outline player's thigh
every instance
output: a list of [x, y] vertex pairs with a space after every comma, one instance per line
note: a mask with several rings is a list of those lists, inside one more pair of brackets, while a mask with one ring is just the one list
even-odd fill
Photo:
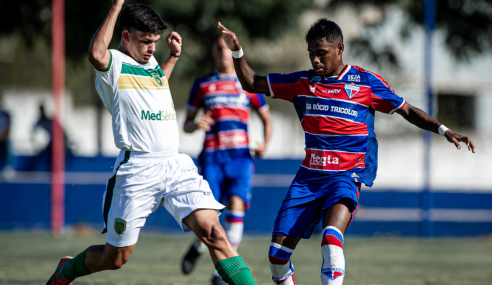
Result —
[[347, 198], [341, 200], [341, 201], [330, 207], [324, 211], [323, 228], [329, 226], [333, 226], [339, 229], [344, 234], [352, 218], [352, 213], [351, 206], [352, 202]]
[[350, 224], [357, 209], [360, 187], [360, 183], [356, 183], [349, 181], [344, 182], [338, 182], [331, 186], [331, 194], [326, 199], [323, 208], [323, 227], [332, 226], [336, 227], [344, 233]]

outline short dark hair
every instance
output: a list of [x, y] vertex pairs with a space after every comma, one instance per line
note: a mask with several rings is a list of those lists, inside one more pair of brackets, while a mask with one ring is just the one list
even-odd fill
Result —
[[123, 11], [121, 15], [120, 22], [120, 26], [122, 31], [127, 30], [131, 31], [134, 30], [142, 32], [150, 33], [155, 34], [159, 34], [167, 28], [167, 26], [156, 12], [151, 7], [141, 4], [131, 4], [126, 7]]
[[320, 18], [311, 26], [306, 35], [305, 39], [308, 44], [313, 41], [320, 39], [325, 38], [327, 43], [333, 43], [337, 40], [340, 40], [343, 44], [343, 35], [341, 30], [339, 26], [334, 22], [325, 18]]

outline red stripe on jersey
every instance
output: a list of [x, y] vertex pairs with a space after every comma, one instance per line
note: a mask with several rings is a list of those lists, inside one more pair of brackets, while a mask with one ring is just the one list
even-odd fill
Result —
[[271, 255], [269, 255], [269, 260], [271, 264], [278, 265], [284, 265], [288, 263], [289, 261], [289, 259], [282, 259], [275, 257]]
[[209, 109], [212, 113], [212, 118], [215, 119], [225, 117], [233, 117], [241, 120], [247, 122], [249, 117], [249, 110], [246, 109], [230, 108], [222, 106], [218, 108]]
[[328, 245], [334, 245], [339, 247], [343, 249], [343, 245], [339, 239], [332, 235], [325, 235], [322, 240], [321, 246]]
[[360, 91], [351, 98], [348, 95], [345, 89], [345, 84], [333, 84], [325, 85], [317, 82], [315, 92], [310, 92], [317, 97], [324, 98], [328, 98], [341, 100], [358, 103], [368, 107], [372, 106], [371, 105], [371, 98], [370, 94], [371, 90], [369, 86], [356, 85], [360, 88]]
[[226, 92], [235, 92], [236, 94], [239, 92], [235, 81], [210, 81], [212, 82], [207, 82], [203, 83], [200, 85], [200, 89], [206, 93], [211, 92], [221, 92], [219, 93]]
[[312, 169], [327, 171], [344, 171], [352, 169], [356, 167], [363, 168], [365, 167], [364, 159], [365, 157], [365, 153], [350, 153], [324, 150], [306, 149], [306, 156], [302, 164], [305, 167]]
[[240, 147], [247, 147], [249, 144], [247, 133], [243, 130], [235, 130], [231, 131], [227, 131], [221, 132], [217, 135], [209, 135], [205, 138], [204, 149], [209, 150], [229, 148]]
[[308, 116], [305, 115], [302, 124], [304, 131], [308, 132], [312, 134], [327, 135], [368, 135], [367, 126], [363, 123], [358, 123], [339, 118]]

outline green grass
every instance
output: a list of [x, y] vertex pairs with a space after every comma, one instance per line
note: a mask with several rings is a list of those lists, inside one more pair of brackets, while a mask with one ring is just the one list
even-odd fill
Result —
[[[479, 285], [492, 284], [492, 239], [436, 239], [432, 241], [423, 241], [415, 239], [374, 238], [362, 239], [352, 239], [348, 238], [344, 245], [347, 264], [347, 276], [343, 285], [400, 285], [435, 285], [442, 284]], [[78, 279], [73, 284], [175, 284], [209, 285], [213, 267], [210, 259], [206, 254], [201, 258], [195, 271], [189, 276], [181, 275], [179, 264], [182, 256], [191, 241], [191, 236], [155, 235], [142, 234], [130, 261], [121, 270], [102, 272]], [[76, 255], [92, 244], [103, 244], [106, 236], [100, 235], [56, 239], [45, 233], [17, 233], [1, 232], [0, 237], [0, 284], [43, 284], [52, 273], [60, 258], [66, 255]], [[292, 258], [295, 268], [296, 284], [320, 284], [320, 276], [321, 257], [319, 236], [300, 243]], [[239, 252], [250, 267], [258, 285], [263, 284], [274, 284], [271, 280], [267, 256], [269, 237], [246, 237], [240, 247]]]

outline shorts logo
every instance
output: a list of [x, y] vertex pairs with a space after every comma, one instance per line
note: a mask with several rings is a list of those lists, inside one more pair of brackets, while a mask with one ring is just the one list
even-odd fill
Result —
[[159, 75], [157, 73], [153, 73], [151, 74], [152, 76], [159, 86], [162, 86], [163, 85], [162, 80], [161, 80]]
[[126, 230], [126, 221], [123, 219], [119, 218], [115, 218], [114, 223], [114, 228], [115, 232], [119, 235], [123, 234]]
[[208, 192], [204, 192], [204, 195], [211, 195], [211, 192], [207, 191]]
[[351, 84], [345, 84], [345, 90], [350, 99], [352, 99], [360, 90], [360, 86], [354, 85], [353, 83]]

